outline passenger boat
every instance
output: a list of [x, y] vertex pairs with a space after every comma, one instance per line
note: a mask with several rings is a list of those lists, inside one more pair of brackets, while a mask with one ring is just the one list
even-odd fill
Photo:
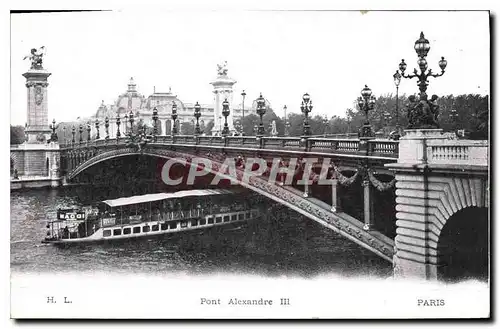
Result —
[[41, 242], [53, 244], [69, 244], [98, 241], [119, 240], [142, 237], [148, 237], [219, 226], [242, 223], [260, 216], [258, 202], [255, 198], [249, 198], [247, 194], [241, 190], [215, 189], [179, 191], [172, 193], [155, 193], [102, 201], [95, 207], [91, 206], [80, 209], [59, 209], [57, 213], [57, 219], [49, 222], [47, 226], [47, 237]]

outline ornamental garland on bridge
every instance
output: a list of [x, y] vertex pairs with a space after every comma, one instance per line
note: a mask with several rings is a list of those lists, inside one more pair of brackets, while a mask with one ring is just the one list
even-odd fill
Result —
[[368, 170], [368, 176], [369, 180], [376, 189], [382, 192], [383, 192], [388, 190], [394, 188], [396, 181], [395, 177], [389, 182], [383, 182], [377, 179], [373, 173], [372, 170]]
[[343, 186], [348, 186], [355, 182], [359, 174], [359, 170], [355, 172], [355, 174], [350, 177], [344, 176], [341, 172], [337, 166], [333, 165], [333, 169], [337, 178], [339, 183]]

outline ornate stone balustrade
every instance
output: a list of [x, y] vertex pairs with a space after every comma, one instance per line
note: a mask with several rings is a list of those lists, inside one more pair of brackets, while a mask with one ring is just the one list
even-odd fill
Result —
[[[190, 145], [213, 146], [229, 148], [265, 149], [270, 150], [280, 150], [331, 153], [359, 154], [397, 158], [398, 154], [398, 142], [389, 140], [380, 140], [376, 139], [368, 141], [368, 154], [364, 151], [360, 150], [359, 140], [352, 139], [308, 138], [302, 141], [301, 137], [265, 137], [258, 139], [253, 136], [230, 136], [225, 138], [218, 136], [206, 136], [177, 135], [173, 136], [157, 136], [155, 141], [149, 143], [176, 145]], [[125, 145], [128, 137], [122, 137], [118, 139], [103, 139], [65, 144], [61, 144], [61, 149], [66, 149], [121, 145]]]
[[488, 166], [488, 141], [462, 140], [432, 140], [427, 142], [427, 160], [428, 164], [448, 164], [452, 165], [457, 164]]

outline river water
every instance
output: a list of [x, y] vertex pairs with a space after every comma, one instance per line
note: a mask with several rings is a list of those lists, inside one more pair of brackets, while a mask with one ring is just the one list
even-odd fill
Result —
[[119, 273], [173, 273], [180, 272], [188, 274], [221, 273], [309, 277], [326, 274], [353, 276], [389, 277], [392, 273], [392, 267], [390, 263], [326, 228], [294, 212], [279, 207], [271, 208], [271, 219], [252, 222], [240, 228], [222, 231], [211, 229], [189, 234], [168, 235], [161, 238], [132, 240], [117, 243], [81, 245], [62, 248], [40, 243], [45, 236], [47, 219], [55, 218], [56, 208], [77, 207], [101, 200], [81, 186], [56, 190], [47, 189], [23, 191], [12, 191], [11, 196], [11, 270], [15, 273], [68, 272], [101, 271]]

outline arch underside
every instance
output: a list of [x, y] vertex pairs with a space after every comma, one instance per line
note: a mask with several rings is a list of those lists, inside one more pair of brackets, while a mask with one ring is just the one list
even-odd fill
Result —
[[[251, 176], [247, 181], [243, 181], [243, 170], [236, 169], [238, 178], [219, 172], [224, 160], [211, 158], [207, 156], [201, 156], [211, 161], [212, 165], [209, 172], [222, 178], [227, 179], [264, 196], [276, 202], [280, 203], [329, 228], [392, 263], [394, 242], [379, 232], [363, 230], [361, 222], [345, 213], [340, 212], [336, 213], [331, 212], [329, 205], [318, 200], [302, 197], [302, 192], [291, 188], [286, 188], [273, 183], [269, 183], [266, 179], [256, 176]], [[201, 157], [176, 151], [145, 147], [140, 151], [134, 148], [127, 148], [103, 152], [91, 158], [79, 165], [68, 174], [68, 179], [72, 179], [87, 169], [99, 163], [115, 158], [132, 155], [139, 155], [173, 159], [182, 164], [192, 165], [192, 159]]]
[[[434, 266], [440, 266], [439, 255], [440, 238], [444, 228], [455, 215], [465, 209], [476, 208], [489, 208], [487, 176], [470, 176], [464, 175], [444, 176], [433, 175], [426, 176], [413, 174], [396, 174], [396, 212], [397, 224], [395, 243], [397, 258], [422, 264], [428, 264]], [[477, 220], [475, 217], [469, 220]]]

